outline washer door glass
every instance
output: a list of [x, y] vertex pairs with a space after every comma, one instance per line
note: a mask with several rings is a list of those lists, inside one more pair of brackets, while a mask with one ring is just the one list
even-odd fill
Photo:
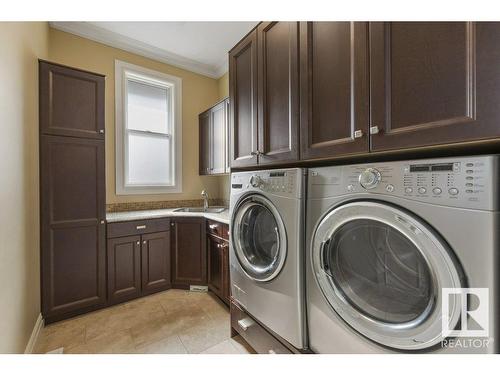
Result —
[[276, 209], [266, 198], [258, 196], [251, 196], [240, 203], [235, 211], [232, 234], [235, 252], [240, 264], [247, 275], [253, 279], [260, 281], [267, 281], [277, 276], [283, 265], [286, 254], [286, 239], [284, 231], [284, 227]]
[[[404, 210], [389, 204], [370, 201], [359, 201], [345, 204], [330, 211], [317, 226], [312, 240], [311, 259], [316, 280], [328, 303], [343, 320], [357, 331], [372, 340], [389, 347], [406, 350], [425, 349], [442, 341], [442, 288], [462, 288], [462, 271], [454, 256], [440, 236], [422, 220]], [[460, 297], [456, 295], [449, 299], [449, 321], [454, 327], [460, 319]]]
[[406, 237], [389, 225], [378, 221], [366, 219], [358, 219], [349, 222], [341, 226], [332, 236], [326, 245], [324, 251], [324, 267], [348, 302], [363, 314], [379, 321], [396, 324], [410, 322], [423, 315], [433, 301], [432, 281], [429, 267], [420, 250]]

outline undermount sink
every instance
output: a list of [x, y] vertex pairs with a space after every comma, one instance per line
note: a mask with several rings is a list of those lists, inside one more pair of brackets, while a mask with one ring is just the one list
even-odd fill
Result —
[[174, 212], [191, 212], [198, 213], [196, 212], [215, 213], [220, 213], [226, 210], [226, 208], [224, 207], [210, 207], [206, 209], [202, 207], [186, 207], [182, 208], [174, 209]]

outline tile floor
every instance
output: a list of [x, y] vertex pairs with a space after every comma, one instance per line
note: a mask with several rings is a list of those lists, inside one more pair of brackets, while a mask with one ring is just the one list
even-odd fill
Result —
[[87, 314], [47, 326], [42, 329], [35, 348], [35, 353], [45, 353], [63, 348], [63, 353], [68, 354], [120, 353], [167, 354], [200, 353], [213, 354], [246, 354], [255, 352], [238, 336], [230, 338], [230, 316], [228, 308], [216, 297], [210, 293], [204, 293], [173, 289], [167, 291]]

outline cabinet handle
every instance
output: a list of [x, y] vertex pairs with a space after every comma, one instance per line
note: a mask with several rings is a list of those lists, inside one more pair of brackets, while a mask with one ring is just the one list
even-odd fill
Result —
[[370, 129], [370, 134], [373, 135], [378, 134], [380, 130], [378, 126], [371, 126]]
[[276, 354], [276, 353], [273, 349], [269, 349], [271, 350], [268, 350], [268, 354]]
[[258, 150], [256, 151], [252, 151], [250, 154], [253, 156], [260, 156], [264, 154]]
[[140, 225], [136, 226], [136, 228], [137, 230], [146, 229], [146, 225]]
[[252, 321], [249, 317], [245, 318], [240, 320], [238, 320], [238, 325], [245, 331], [249, 328], [254, 324], [253, 319]]
[[364, 136], [362, 135], [364, 135], [362, 130], [356, 130], [354, 133], [354, 138], [360, 138]]
[[104, 129], [100, 129], [99, 132], [100, 134], [104, 134]]
[[138, 242], [135, 244], [140, 245], [140, 241], [136, 241]]
[[144, 239], [143, 244], [147, 244], [147, 241], [145, 240]]
[[173, 222], [172, 221], [170, 225], [173, 227], [175, 226], [175, 223]]
[[213, 230], [217, 228], [219, 226], [216, 224], [209, 224], [209, 228]]

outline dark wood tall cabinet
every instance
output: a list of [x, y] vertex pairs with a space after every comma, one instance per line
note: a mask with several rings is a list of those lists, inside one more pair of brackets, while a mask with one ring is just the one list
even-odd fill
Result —
[[301, 155], [303, 159], [323, 158], [341, 155], [367, 152], [369, 148], [368, 127], [369, 123], [368, 38], [368, 24], [361, 22], [300, 22], [300, 59]]
[[500, 53], [498, 47], [500, 40], [500, 23], [466, 22], [392, 22], [388, 23], [371, 23], [369, 35], [370, 40], [371, 118], [371, 149], [375, 151], [409, 148], [477, 140], [500, 136]]
[[86, 72], [46, 62], [41, 60], [39, 64], [40, 80], [40, 169], [41, 277], [42, 315], [48, 323], [104, 306], [106, 300], [105, 211], [105, 164], [104, 141], [104, 76]]

